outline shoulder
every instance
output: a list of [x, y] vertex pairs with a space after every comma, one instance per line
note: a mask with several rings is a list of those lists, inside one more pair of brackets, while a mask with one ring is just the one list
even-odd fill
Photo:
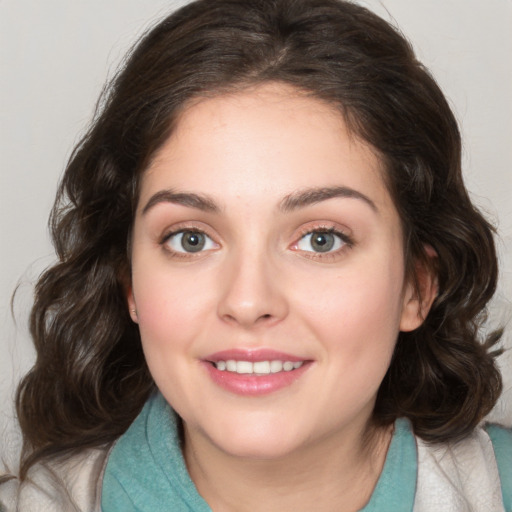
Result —
[[102, 477], [109, 451], [109, 447], [84, 450], [76, 455], [61, 459], [37, 463], [30, 469], [26, 478], [23, 482], [12, 479], [5, 483], [6, 495], [7, 511], [40, 512], [100, 512], [101, 486]]
[[[470, 436], [459, 442], [438, 444], [433, 444], [417, 439], [418, 455], [418, 474], [415, 512], [421, 512], [433, 510], [450, 510], [474, 512], [509, 511], [506, 498], [505, 477], [497, 453], [506, 447], [512, 451], [512, 431], [493, 425], [486, 425], [475, 430]], [[497, 437], [499, 446], [494, 442]]]

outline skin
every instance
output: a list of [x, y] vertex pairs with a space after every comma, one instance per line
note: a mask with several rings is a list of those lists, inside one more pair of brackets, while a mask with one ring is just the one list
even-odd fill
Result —
[[[139, 324], [146, 359], [157, 386], [184, 421], [186, 463], [199, 491], [215, 511], [302, 510], [357, 510], [366, 504], [381, 472], [392, 431], [372, 429], [370, 420], [378, 389], [388, 367], [399, 331], [418, 328], [436, 293], [430, 275], [421, 274], [422, 302], [406, 278], [400, 218], [384, 183], [380, 161], [372, 149], [348, 132], [341, 116], [326, 104], [283, 85], [269, 84], [233, 94], [197, 101], [184, 111], [173, 134], [159, 151], [144, 175], [133, 233], [132, 284], [127, 297], [133, 320]], [[306, 370], [287, 387], [259, 396], [242, 396], [216, 385], [205, 368], [205, 358], [215, 352], [234, 348], [246, 350], [260, 348], [277, 350], [308, 361]], [[289, 198], [318, 187], [356, 191], [349, 197], [333, 197], [291, 208]], [[168, 233], [187, 229], [200, 230], [208, 235], [205, 250], [188, 254], [180, 244], [179, 234], [167, 239]], [[333, 251], [318, 254], [305, 233], [332, 228], [341, 234]], [[164, 197], [170, 191], [208, 197], [211, 210], [186, 200], [184, 205]]]

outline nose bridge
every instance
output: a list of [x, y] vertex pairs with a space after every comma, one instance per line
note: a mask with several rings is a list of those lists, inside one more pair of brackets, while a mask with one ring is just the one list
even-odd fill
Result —
[[286, 291], [281, 289], [278, 269], [275, 260], [269, 253], [268, 249], [258, 244], [248, 244], [237, 248], [226, 258], [221, 286], [222, 292], [218, 306], [218, 313], [222, 319], [248, 328], [260, 323], [276, 323], [287, 315]]

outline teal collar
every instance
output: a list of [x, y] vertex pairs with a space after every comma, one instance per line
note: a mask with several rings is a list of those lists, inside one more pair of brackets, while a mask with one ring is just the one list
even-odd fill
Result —
[[[180, 448], [176, 415], [168, 405], [161, 394], [157, 393], [150, 398], [137, 418], [124, 435], [117, 441], [110, 454], [104, 475], [102, 491], [102, 512], [166, 512], [170, 510], [174, 512], [211, 512], [210, 508], [199, 494], [188, 473]], [[395, 432], [389, 448], [384, 468], [370, 501], [360, 512], [412, 512], [416, 485], [417, 465], [416, 443], [408, 420], [400, 419], [395, 424]]]
[[102, 512], [211, 512], [210, 508], [198, 493], [189, 475], [181, 452], [177, 424], [177, 417], [168, 405], [161, 394], [157, 393], [150, 398], [135, 421], [126, 432], [116, 443], [110, 454], [105, 471], [102, 490]]
[[413, 512], [416, 489], [417, 473], [418, 468], [416, 443], [409, 420], [402, 418], [395, 421], [394, 434], [387, 455], [383, 470], [369, 502], [360, 512]]

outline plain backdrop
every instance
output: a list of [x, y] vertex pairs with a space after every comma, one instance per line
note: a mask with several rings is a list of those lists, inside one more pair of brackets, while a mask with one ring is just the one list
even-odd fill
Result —
[[[33, 285], [38, 275], [54, 258], [48, 235], [47, 220], [59, 179], [71, 150], [90, 120], [98, 96], [107, 77], [111, 76], [124, 53], [144, 30], [184, 1], [158, 0], [0, 0], [0, 361], [0, 433], [4, 442], [5, 462], [11, 465], [18, 438], [14, 428], [12, 401], [16, 383], [32, 364], [34, 355], [27, 327]], [[369, 0], [361, 2], [397, 25], [412, 42], [420, 59], [430, 68], [452, 105], [461, 126], [464, 139], [464, 169], [466, 182], [475, 201], [498, 227], [501, 268], [500, 289], [492, 308], [492, 318], [498, 322], [510, 321], [512, 310], [512, 0]], [[512, 425], [512, 357], [507, 354], [500, 359], [507, 391], [492, 416]], [[512, 325], [505, 334], [504, 345], [512, 346]], [[18, 291], [11, 312], [10, 298], [16, 286]]]

